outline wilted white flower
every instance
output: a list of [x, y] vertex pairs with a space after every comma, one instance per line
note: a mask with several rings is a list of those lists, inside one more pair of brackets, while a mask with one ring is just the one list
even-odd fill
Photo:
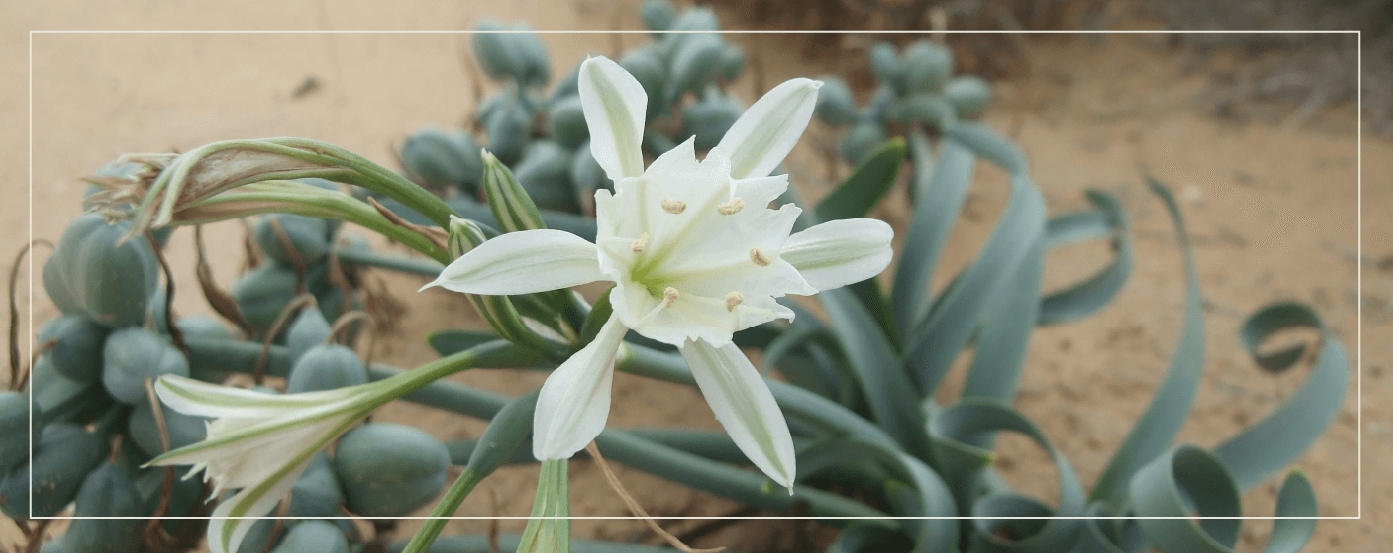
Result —
[[790, 488], [794, 480], [794, 450], [785, 420], [757, 369], [731, 340], [733, 332], [780, 318], [792, 320], [794, 314], [774, 300], [787, 294], [809, 295], [869, 278], [881, 272], [890, 260], [892, 231], [886, 223], [871, 218], [830, 221], [790, 235], [799, 207], [766, 208], [788, 188], [787, 175], [768, 176], [801, 136], [815, 107], [819, 82], [803, 78], [788, 81], [772, 89], [739, 118], [705, 159], [698, 162], [691, 139], [661, 156], [645, 171], [640, 147], [648, 98], [639, 82], [613, 61], [600, 56], [586, 60], [579, 71], [579, 93], [591, 138], [591, 153], [615, 184], [615, 194], [602, 189], [596, 193], [597, 240], [594, 244], [564, 231], [544, 229], [508, 233], [487, 241], [454, 261], [432, 285], [468, 294], [511, 295], [535, 293], [604, 280], [617, 284], [610, 296], [614, 314], [594, 339], [557, 368], [541, 389], [534, 424], [534, 456], [543, 460], [568, 458], [602, 432], [608, 414], [615, 354], [627, 329], [679, 347], [713, 412], [745, 454], [777, 484]]

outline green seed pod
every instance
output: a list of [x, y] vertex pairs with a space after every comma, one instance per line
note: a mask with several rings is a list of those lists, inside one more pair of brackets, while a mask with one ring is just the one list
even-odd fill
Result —
[[485, 123], [485, 128], [489, 141], [489, 151], [509, 166], [520, 158], [530, 139], [532, 120], [531, 112], [517, 102], [494, 111]]
[[105, 391], [102, 385], [96, 382], [81, 382], [68, 379], [54, 370], [47, 355], [42, 355], [34, 365], [31, 380], [36, 405], [42, 412], [44, 422], [63, 421], [85, 423], [97, 418], [113, 404], [112, 399]]
[[332, 462], [325, 451], [320, 451], [312, 459], [306, 470], [293, 485], [286, 515], [294, 517], [333, 517], [342, 516], [341, 507], [346, 501]]
[[367, 383], [367, 371], [363, 362], [351, 348], [337, 344], [313, 346], [294, 364], [288, 377], [287, 392], [293, 393], [328, 390]]
[[323, 344], [328, 338], [332, 328], [322, 311], [318, 309], [302, 309], [287, 332], [286, 342], [292, 363], [298, 361], [307, 351], [316, 346]]
[[160, 375], [170, 374], [188, 377], [190, 373], [188, 363], [182, 352], [159, 336], [142, 328], [127, 328], [113, 332], [107, 339], [104, 349], [104, 363], [102, 381], [108, 393], [117, 400], [130, 405], [135, 405], [148, 402], [144, 379], [157, 379]]
[[88, 432], [80, 426], [68, 423], [53, 423], [45, 426], [36, 457], [19, 470], [14, 472], [0, 484], [0, 512], [16, 520], [29, 519], [31, 470], [33, 486], [33, 517], [51, 517], [72, 502], [84, 480], [85, 475], [100, 463], [107, 453], [105, 439]]
[[[160, 407], [169, 439], [170, 450], [193, 444], [205, 438], [208, 418], [184, 414], [174, 410], [161, 403]], [[132, 439], [141, 451], [151, 456], [162, 454], [165, 450], [162, 445], [158, 426], [155, 421], [154, 412], [147, 400], [135, 405], [128, 420], [128, 431]]]
[[[253, 523], [236, 553], [262, 553], [279, 542], [279, 538], [276, 542], [272, 541], [276, 520], [270, 519], [261, 519]], [[287, 533], [284, 528], [276, 537], [282, 537]], [[284, 521], [288, 523], [293, 523], [296, 521]]]
[[480, 124], [486, 123], [492, 116], [503, 108], [510, 105], [514, 102], [514, 95], [505, 90], [497, 93], [485, 99], [475, 106], [474, 121]]
[[700, 102], [689, 106], [683, 110], [683, 138], [695, 136], [695, 149], [700, 150], [708, 150], [716, 146], [725, 134], [742, 113], [742, 109], [727, 97], [719, 94], [711, 94]]
[[647, 111], [647, 120], [653, 120], [661, 110], [660, 102], [657, 101], [661, 96], [667, 75], [667, 67], [660, 53], [653, 48], [639, 48], [623, 55], [617, 63], [634, 77], [642, 86], [649, 100]]
[[273, 227], [273, 220], [279, 224], [290, 244], [306, 267], [320, 262], [328, 255], [330, 247], [328, 226], [325, 219], [289, 214], [264, 215], [254, 228], [253, 233], [254, 239], [260, 250], [270, 258], [286, 266], [294, 266], [291, 254], [287, 252], [280, 236]]
[[573, 148], [588, 139], [588, 129], [578, 94], [560, 99], [552, 105], [548, 119], [548, 132], [553, 140], [568, 148]]
[[856, 108], [854, 95], [844, 81], [834, 76], [824, 76], [820, 78], [824, 84], [818, 91], [815, 113], [824, 121], [833, 125], [847, 125], [855, 122], [859, 115]]
[[577, 64], [571, 71], [554, 86], [549, 101], [552, 105], [564, 98], [578, 95], [578, 85], [580, 64]]
[[881, 122], [889, 122], [891, 109], [899, 98], [899, 94], [896, 93], [894, 88], [889, 86], [882, 86], [875, 91], [867, 105], [863, 116]]
[[497, 80], [522, 80], [526, 75], [528, 64], [526, 54], [518, 49], [510, 33], [476, 32], [480, 31], [506, 31], [511, 29], [494, 19], [483, 19], [475, 25], [471, 40], [476, 59], [486, 74]]
[[639, 11], [641, 19], [645, 27], [653, 31], [666, 31], [672, 26], [677, 18], [676, 10], [668, 0], [645, 0], [640, 6]]
[[746, 65], [746, 61], [743, 49], [739, 45], [733, 44], [726, 44], [723, 50], [720, 65], [720, 74], [724, 77], [727, 82], [734, 81], [742, 75]]
[[[547, 48], [536, 34], [528, 33], [515, 33], [508, 36], [513, 43], [512, 47], [522, 54], [524, 64], [523, 74], [518, 82], [525, 87], [544, 87], [551, 79], [551, 66]], [[531, 30], [530, 26], [525, 23], [520, 23], [515, 28], [519, 30]]]
[[98, 325], [83, 317], [69, 315], [55, 319], [44, 325], [38, 336], [38, 342], [45, 343], [52, 339], [56, 345], [47, 353], [54, 369], [67, 378], [83, 382], [95, 382], [100, 378], [102, 363], [102, 351], [104, 340], [110, 331], [105, 327]]
[[517, 397], [509, 402], [493, 418], [471, 453], [466, 467], [481, 477], [487, 476], [514, 457], [520, 446], [530, 438], [539, 391]]
[[974, 76], [964, 76], [951, 79], [944, 88], [944, 96], [950, 104], [954, 107], [959, 118], [973, 118], [980, 114], [987, 106], [991, 98], [991, 93], [989, 85], [981, 79]]
[[349, 545], [345, 534], [337, 525], [330, 521], [320, 520], [306, 520], [298, 523], [291, 527], [282, 540], [270, 553], [349, 553]]
[[954, 59], [952, 52], [945, 46], [937, 42], [922, 40], [912, 44], [906, 49], [904, 59], [904, 84], [906, 91], [912, 93], [916, 92], [939, 93], [952, 73]]
[[864, 120], [852, 128], [843, 139], [840, 148], [841, 155], [853, 165], [857, 164], [887, 140], [885, 130], [877, 121]]
[[905, 70], [904, 65], [894, 46], [886, 42], [878, 42], [869, 49], [868, 57], [872, 71], [882, 86], [901, 87]]
[[672, 24], [668, 30], [677, 31], [719, 31], [719, 20], [713, 11], [708, 8], [702, 8], [698, 7], [684, 11], [678, 19]]
[[956, 120], [956, 114], [954, 108], [942, 96], [926, 94], [914, 94], [899, 101], [893, 110], [895, 114], [894, 120], [899, 123], [904, 124], [917, 122], [929, 125], [941, 131], [946, 131]]
[[190, 316], [179, 319], [176, 324], [187, 338], [191, 336], [224, 339], [231, 339], [235, 337], [234, 333], [228, 328], [218, 321], [206, 316]]
[[[337, 288], [331, 287], [316, 295], [316, 299], [322, 316], [328, 321], [336, 321], [346, 313], [343, 292]], [[348, 311], [363, 311], [364, 305], [358, 293], [352, 293], [349, 300]], [[357, 323], [351, 323], [349, 331], [350, 336], [355, 336], [361, 325]]]
[[69, 223], [46, 265], [55, 265], [52, 283], [48, 277], [49, 267], [45, 267], [45, 286], [60, 309], [68, 302], [98, 324], [109, 327], [139, 326], [145, 319], [147, 299], [154, 291], [159, 279], [159, 268], [154, 254], [145, 240], [135, 239], [118, 246], [119, 239], [130, 229], [128, 221], [109, 224], [100, 215], [90, 214], [78, 217]]
[[[133, 481], [119, 465], [107, 461], [88, 473], [77, 493], [75, 511], [75, 517], [142, 517], [150, 514]], [[64, 535], [64, 549], [71, 553], [124, 553], [137, 551], [143, 541], [139, 537], [146, 521], [136, 518], [114, 518], [108, 519], [76, 518]]]
[[266, 263], [249, 272], [234, 286], [232, 294], [241, 312], [251, 327], [259, 334], [268, 330], [285, 307], [297, 294], [298, 275], [294, 269], [274, 263]]
[[448, 449], [437, 439], [415, 428], [393, 424], [375, 423], [362, 426], [348, 432], [341, 440], [335, 455], [336, 470], [345, 492], [349, 509], [357, 515], [368, 517], [393, 517], [407, 515], [436, 496], [444, 486], [450, 461]]
[[[191, 516], [195, 506], [203, 503], [205, 499], [204, 482], [198, 478], [179, 478], [183, 471], [171, 466], [176, 472], [166, 514], [171, 517]], [[150, 467], [136, 472], [135, 483], [148, 512], [153, 514], [159, 506], [163, 489], [163, 480], [166, 467]], [[176, 535], [183, 524], [190, 521], [176, 520], [166, 520], [161, 524], [167, 532]], [[208, 515], [207, 510], [203, 514]]]
[[662, 105], [671, 105], [684, 93], [702, 90], [710, 83], [720, 67], [724, 46], [720, 38], [713, 34], [687, 34], [681, 44], [675, 47], [671, 67], [671, 72], [664, 91]]
[[514, 176], [521, 184], [538, 208], [567, 212], [577, 212], [578, 208], [573, 190], [569, 181], [569, 173], [571, 162], [571, 151], [555, 142], [547, 140], [540, 140], [533, 143], [515, 167]]
[[462, 193], [472, 195], [481, 177], [480, 146], [467, 134], [459, 131], [449, 132], [434, 128], [423, 128], [408, 137], [399, 153], [406, 171], [425, 183], [427, 187], [437, 189], [458, 188]]
[[572, 162], [569, 171], [570, 181], [577, 195], [577, 199], [588, 198], [593, 201], [594, 192], [601, 187], [608, 188], [609, 182], [603, 170], [591, 154], [589, 140], [577, 148], [572, 157]]
[[49, 259], [44, 265], [42, 271], [42, 280], [44, 291], [60, 312], [66, 315], [72, 315], [87, 316], [85, 311], [64, 282], [59, 265], [56, 261], [56, 256], [51, 255]]
[[0, 474], [8, 474], [28, 461], [32, 448], [37, 452], [41, 428], [40, 423], [42, 415], [38, 406], [34, 404], [35, 417], [30, 417], [31, 404], [27, 394], [16, 391], [2, 391], [0, 395]]

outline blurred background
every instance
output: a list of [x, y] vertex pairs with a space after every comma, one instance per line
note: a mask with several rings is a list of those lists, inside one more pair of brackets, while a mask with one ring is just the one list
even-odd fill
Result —
[[[1305, 376], [1268, 377], [1253, 369], [1235, 336], [1245, 315], [1273, 300], [1297, 299], [1314, 305], [1351, 348], [1363, 326], [1363, 429], [1357, 427], [1354, 393], [1331, 430], [1299, 462], [1317, 487], [1323, 516], [1357, 516], [1356, 444], [1363, 435], [1363, 520], [1323, 521], [1308, 551], [1381, 551], [1392, 541], [1393, 411], [1383, 400], [1393, 396], [1393, 222], [1385, 215], [1393, 204], [1393, 1], [1005, 0], [720, 0], [711, 4], [725, 29], [871, 30], [875, 31], [1209, 29], [1361, 30], [1363, 44], [1352, 34], [944, 34], [960, 72], [990, 81], [994, 99], [983, 120], [1022, 145], [1053, 215], [1087, 207], [1082, 191], [1101, 187], [1121, 197], [1133, 219], [1138, 267], [1117, 302], [1080, 324], [1042, 329], [1034, 337], [1017, 407], [1040, 424], [1087, 482], [1094, 479], [1159, 384], [1177, 334], [1184, 292], [1178, 255], [1164, 209], [1144, 192], [1143, 170], [1174, 187], [1188, 218], [1206, 301], [1210, 366], [1181, 440], [1208, 446], [1263, 416]], [[328, 140], [390, 167], [403, 138], [420, 126], [461, 127], [477, 101], [497, 87], [470, 71], [467, 34], [233, 34], [27, 33], [31, 30], [383, 30], [467, 30], [485, 16], [547, 30], [642, 30], [636, 0], [462, 1], [164, 2], [149, 0], [95, 5], [79, 2], [7, 3], [0, 41], [0, 163], [12, 168], [4, 189], [13, 194], [0, 208], [0, 254], [18, 251], [29, 235], [52, 240], [78, 211], [84, 178], [120, 153], [186, 150], [222, 139], [288, 135]], [[746, 51], [750, 68], [729, 89], [747, 105], [766, 89], [793, 76], [838, 75], [863, 103], [874, 91], [866, 50], [878, 40], [902, 46], [923, 37], [901, 34], [727, 34]], [[423, 279], [373, 271], [368, 284], [386, 292], [391, 334], [376, 342], [373, 359], [410, 367], [436, 358], [421, 336], [438, 327], [483, 327], [465, 303], [436, 293], [415, 294]], [[832, 530], [808, 521], [665, 521], [665, 528], [699, 547], [735, 546], [737, 551], [801, 551], [825, 542]], [[708, 409], [690, 389], [617, 375], [612, 426], [671, 423], [717, 427]], [[797, 516], [742, 510], [732, 503], [627, 469], [619, 474], [651, 514], [659, 516]], [[1005, 174], [983, 166], [946, 258], [947, 276], [976, 254], [1006, 200]], [[785, 166], [803, 196], [816, 200], [850, 170], [825, 161], [841, 132], [816, 121]], [[462, 516], [526, 516], [535, 490], [535, 467], [501, 470], [463, 504]], [[647, 34], [564, 34], [543, 34], [558, 78], [587, 54], [608, 54], [644, 42]], [[573, 516], [626, 516], [594, 467], [578, 461], [572, 469]], [[391, 406], [377, 418], [416, 425], [444, 439], [478, 435], [483, 425], [414, 406]], [[1054, 468], [1028, 441], [1003, 439], [998, 447], [1016, 464], [1000, 467], [1012, 483], [1036, 492]], [[1103, 245], [1052, 253], [1045, 287], [1051, 290], [1089, 274], [1109, 259]], [[215, 277], [227, 287], [243, 272], [240, 224], [212, 225]], [[657, 543], [640, 522], [619, 520], [575, 522], [576, 536]], [[458, 377], [477, 386], [515, 395], [540, 385], [543, 375], [494, 372]], [[194, 282], [189, 233], [178, 233], [170, 248], [176, 278]], [[1250, 516], [1271, 515], [1275, 484], [1244, 497]], [[1244, 524], [1244, 546], [1255, 551], [1266, 541], [1270, 520]], [[909, 212], [893, 198], [873, 214], [903, 229]], [[32, 305], [35, 322], [57, 313], [36, 285]], [[209, 311], [192, 291], [175, 298], [183, 314]], [[445, 533], [488, 532], [490, 521], [455, 521]], [[1362, 46], [1363, 114], [1358, 123], [1356, 50]], [[1356, 187], [1359, 136], [1364, 147], [1362, 205]], [[1358, 213], [1363, 213], [1363, 256], [1355, 247]], [[0, 528], [0, 543], [13, 544], [13, 528]], [[32, 45], [32, 112], [27, 97]], [[503, 521], [504, 531], [521, 530], [521, 521]], [[408, 520], [397, 535], [415, 531]]]

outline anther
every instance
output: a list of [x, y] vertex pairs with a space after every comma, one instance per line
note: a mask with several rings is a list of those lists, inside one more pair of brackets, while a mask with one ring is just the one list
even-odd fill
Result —
[[770, 265], [771, 259], [765, 255], [762, 251], [757, 248], [751, 248], [750, 253], [750, 260], [757, 265], [762, 267]]
[[722, 215], [732, 215], [741, 211], [746, 206], [743, 198], [736, 197], [736, 198], [727, 203], [718, 205], [717, 208], [717, 212]]
[[631, 246], [633, 252], [638, 253], [643, 252], [647, 247], [649, 240], [649, 235], [647, 232], [643, 232], [640, 237], [632, 242]]
[[664, 289], [663, 298], [663, 308], [670, 308], [679, 298], [679, 293], [674, 287], [668, 287]]
[[728, 312], [732, 312], [743, 302], [745, 298], [743, 294], [737, 291], [733, 291], [728, 294], [725, 299], [725, 304]]
[[686, 208], [686, 203], [681, 200], [661, 200], [661, 208], [666, 212], [674, 215], [683, 213]]

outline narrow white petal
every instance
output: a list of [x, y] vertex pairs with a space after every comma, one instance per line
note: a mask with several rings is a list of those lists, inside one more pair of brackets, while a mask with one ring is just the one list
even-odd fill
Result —
[[587, 59], [580, 68], [578, 86], [583, 113], [590, 132], [592, 154], [611, 180], [618, 182], [627, 177], [637, 177], [644, 173], [641, 145], [648, 98], [641, 84], [619, 65], [606, 57], [601, 56]]
[[627, 330], [613, 315], [601, 329], [593, 341], [562, 363], [550, 376], [541, 389], [534, 418], [533, 454], [539, 460], [566, 459], [584, 447], [603, 430], [609, 413], [615, 353]]
[[604, 279], [599, 267], [595, 245], [575, 235], [555, 229], [538, 229], [503, 234], [487, 241], [458, 258], [443, 270], [439, 278], [421, 289], [438, 286], [457, 292], [486, 295], [515, 295], [541, 292], [570, 287]]
[[717, 348], [701, 340], [689, 340], [680, 349], [693, 374], [700, 389], [717, 418], [738, 446], [757, 467], [778, 484], [785, 487], [792, 487], [795, 473], [795, 460], [792, 440], [785, 420], [771, 393], [757, 370], [741, 350], [731, 342]]
[[891, 260], [893, 231], [887, 223], [878, 219], [861, 218], [827, 221], [791, 235], [782, 247], [781, 258], [793, 265], [810, 285], [820, 291], [839, 287], [871, 278], [883, 271]]
[[[284, 472], [274, 482], [267, 482], [263, 485], [246, 487], [232, 497], [221, 501], [210, 517], [206, 536], [211, 553], [230, 553], [238, 551], [252, 525], [256, 523], [256, 518], [268, 516], [280, 500], [292, 487], [294, 483], [308, 466], [310, 457], [304, 461]], [[227, 518], [225, 517], [253, 517], [251, 518]]]
[[153, 385], [160, 400], [171, 408], [183, 414], [208, 417], [249, 418], [266, 418], [290, 412], [347, 400], [355, 390], [348, 388], [334, 390], [282, 395], [271, 394], [245, 389], [207, 383], [176, 375], [163, 375]]
[[731, 162], [731, 177], [738, 180], [766, 176], [787, 156], [807, 126], [816, 104], [817, 90], [823, 83], [805, 78], [797, 78], [782, 83], [767, 93], [738, 118], [716, 147], [709, 152], [708, 157], [716, 156], [728, 158]]

